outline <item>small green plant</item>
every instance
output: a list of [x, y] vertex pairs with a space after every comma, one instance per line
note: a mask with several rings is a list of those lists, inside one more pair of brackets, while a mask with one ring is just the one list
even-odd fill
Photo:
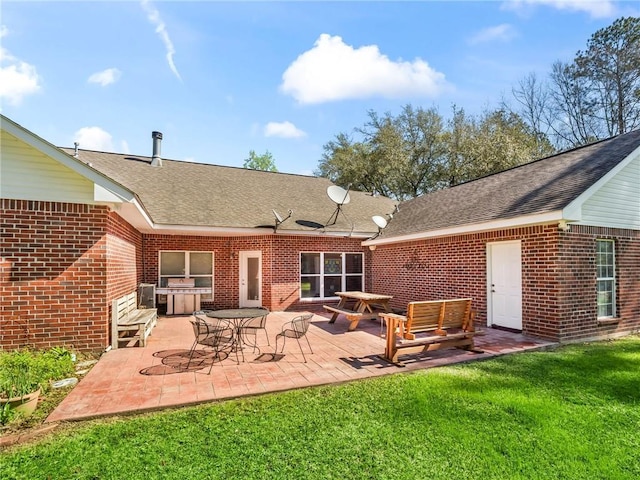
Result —
[[27, 350], [3, 354], [0, 358], [0, 397], [7, 399], [11, 398], [22, 397], [34, 392], [40, 388], [41, 380], [36, 376], [36, 372], [33, 367], [34, 363], [34, 356]]
[[11, 427], [27, 421], [43, 397], [39, 395], [30, 395], [37, 392], [44, 393], [48, 392], [50, 388], [50, 381], [64, 378], [73, 374], [74, 368], [71, 352], [62, 347], [57, 347], [47, 351], [18, 350], [10, 352], [0, 351], [0, 425]]
[[61, 359], [67, 357], [72, 358], [72, 354], [67, 348], [60, 346], [54, 346], [49, 350], [45, 353], [56, 359]]
[[10, 403], [5, 403], [7, 404], [0, 405], [0, 425], [5, 425], [12, 421], [15, 416], [15, 410], [11, 408]]
[[74, 368], [70, 352], [63, 348], [59, 347], [48, 351], [17, 350], [10, 352], [0, 352], [0, 398], [12, 398], [27, 395], [40, 388], [44, 391], [48, 391], [50, 380], [60, 379], [73, 374]]

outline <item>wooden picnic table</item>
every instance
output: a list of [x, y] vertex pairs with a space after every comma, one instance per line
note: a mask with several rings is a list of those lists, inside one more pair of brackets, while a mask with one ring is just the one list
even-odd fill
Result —
[[[391, 311], [389, 303], [393, 296], [357, 291], [334, 292], [340, 299], [337, 306], [323, 305], [324, 310], [334, 312], [329, 322], [334, 324], [339, 314], [344, 314], [347, 319], [351, 322], [347, 331], [354, 331], [360, 319], [378, 319], [378, 312], [374, 308], [387, 312]], [[354, 302], [353, 306], [349, 306], [350, 302]]]

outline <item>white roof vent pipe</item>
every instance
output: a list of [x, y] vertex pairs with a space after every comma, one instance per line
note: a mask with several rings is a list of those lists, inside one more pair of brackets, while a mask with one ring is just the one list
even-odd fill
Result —
[[161, 132], [154, 131], [152, 132], [153, 144], [153, 149], [152, 160], [151, 165], [159, 167], [162, 166], [161, 151], [161, 143], [163, 136]]

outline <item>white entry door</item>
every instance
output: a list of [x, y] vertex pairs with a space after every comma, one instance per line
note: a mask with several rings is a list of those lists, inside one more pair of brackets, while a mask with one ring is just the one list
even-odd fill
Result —
[[250, 307], [258, 307], [262, 306], [262, 279], [261, 256], [261, 251], [241, 251], [239, 254], [239, 265], [240, 269], [239, 276], [240, 283], [239, 288], [239, 305], [241, 308]]
[[518, 330], [522, 330], [522, 290], [521, 241], [516, 241], [489, 243], [487, 247], [488, 269], [488, 324], [495, 326]]

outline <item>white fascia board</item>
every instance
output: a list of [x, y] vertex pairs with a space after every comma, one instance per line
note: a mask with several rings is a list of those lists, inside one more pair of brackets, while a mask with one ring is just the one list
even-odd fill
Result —
[[[134, 198], [134, 193], [99, 172], [76, 158], [64, 152], [55, 146], [4, 116], [0, 114], [1, 128], [20, 140], [43, 153], [47, 156], [86, 178], [94, 183], [94, 197], [98, 198], [105, 196], [114, 199], [118, 202], [127, 201], [131, 202]], [[105, 191], [110, 193], [105, 195]]]
[[375, 234], [373, 233], [355, 233], [348, 231], [324, 231], [320, 230], [314, 231], [284, 230], [278, 229], [278, 234], [285, 235], [308, 236], [340, 237], [360, 238], [365, 239], [369, 238]]
[[292, 236], [310, 236], [347, 237], [367, 239], [372, 235], [357, 234], [353, 234], [349, 232], [329, 232], [315, 231], [311, 232], [292, 230], [279, 230], [275, 233], [273, 228], [236, 228], [216, 227], [185, 225], [149, 224], [143, 228], [137, 227], [144, 233], [156, 234], [177, 235], [212, 236], [248, 236], [269, 235]]
[[363, 246], [383, 245], [415, 241], [433, 238], [475, 233], [536, 225], [553, 223], [565, 220], [563, 216], [563, 211], [559, 210], [540, 214], [497, 220], [481, 223], [464, 225], [436, 230], [415, 233], [413, 234], [387, 238], [381, 237], [363, 242]]
[[148, 233], [174, 235], [218, 236], [250, 236], [272, 234], [274, 229], [268, 228], [234, 228], [182, 225], [154, 224]]
[[563, 214], [566, 219], [570, 219], [576, 221], [580, 221], [582, 218], [582, 205], [588, 200], [604, 185], [609, 181], [630, 163], [640, 157], [640, 146], [639, 146], [599, 180], [581, 194], [573, 201], [563, 209]]

